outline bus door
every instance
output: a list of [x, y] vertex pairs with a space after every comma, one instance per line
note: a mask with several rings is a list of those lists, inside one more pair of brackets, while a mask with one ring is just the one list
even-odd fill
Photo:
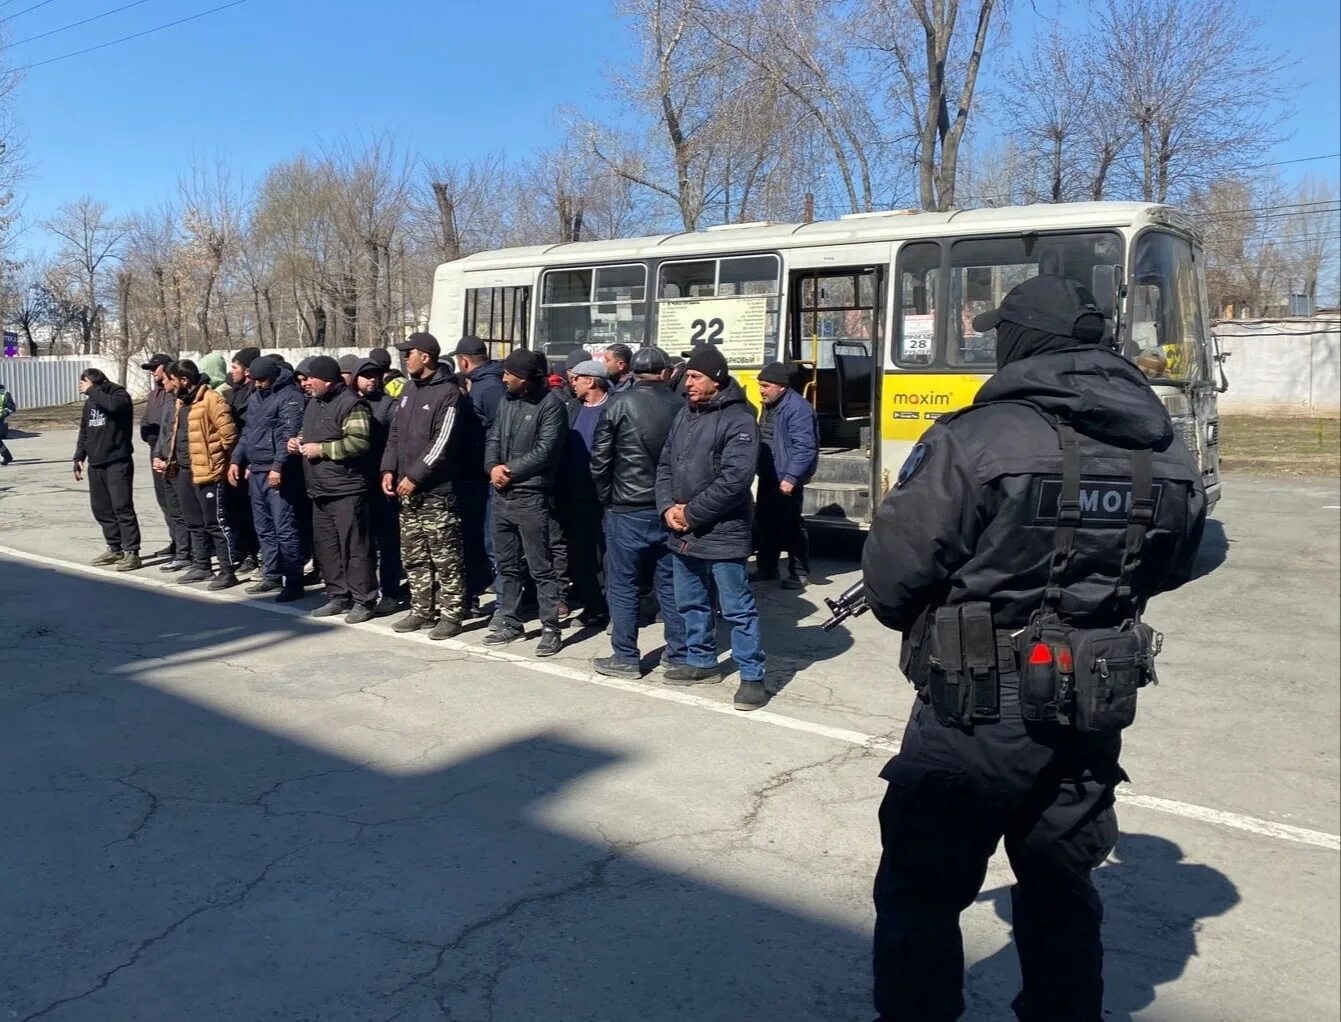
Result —
[[869, 451], [879, 375], [878, 368], [882, 342], [882, 301], [885, 267], [878, 265], [796, 270], [790, 274], [787, 360], [797, 367], [796, 383], [815, 408], [819, 421], [822, 447]]

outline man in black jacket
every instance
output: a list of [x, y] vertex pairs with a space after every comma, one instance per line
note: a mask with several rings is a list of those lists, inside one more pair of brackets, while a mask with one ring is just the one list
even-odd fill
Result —
[[328, 603], [313, 612], [315, 618], [345, 614], [347, 623], [362, 623], [373, 618], [376, 599], [369, 508], [371, 416], [367, 403], [343, 385], [338, 362], [329, 356], [316, 356], [309, 365], [305, 388], [310, 398], [304, 412], [301, 435], [289, 441], [289, 452], [302, 455], [307, 491], [312, 501], [312, 533], [315, 559], [326, 585]]
[[[228, 504], [229, 519], [236, 539], [237, 555], [242, 559], [237, 569], [244, 574], [255, 570], [260, 549], [259, 537], [256, 532], [250, 493], [247, 485], [230, 484], [224, 490]], [[220, 392], [227, 402], [239, 435], [244, 434], [249, 405], [256, 389], [253, 381], [247, 377], [249, 366], [261, 355], [258, 347], [250, 346], [238, 350], [230, 361], [228, 383]]]
[[[875, 882], [875, 1003], [881, 1019], [956, 1020], [963, 1011], [960, 913], [976, 900], [991, 855], [1002, 838], [1018, 883], [1011, 896], [1024, 987], [1012, 1006], [1020, 1019], [1096, 1022], [1102, 1018], [1102, 904], [1089, 876], [1115, 846], [1121, 720], [1081, 730], [1081, 714], [1098, 678], [1120, 679], [1134, 704], [1140, 658], [1086, 659], [1085, 641], [1145, 643], [1138, 618], [1148, 598], [1187, 581], [1207, 510], [1199, 471], [1172, 427], [1168, 414], [1137, 368], [1101, 343], [1106, 327], [1092, 295], [1072, 279], [1049, 275], [1026, 280], [972, 324], [981, 335], [995, 330], [998, 369], [968, 409], [939, 420], [914, 448], [874, 520], [862, 557], [867, 601], [880, 622], [904, 635], [900, 665], [919, 692], [899, 753], [881, 772], [889, 786], [879, 813], [884, 851]], [[1068, 628], [1095, 629], [1087, 641]]]
[[600, 674], [617, 677], [641, 677], [641, 656], [637, 641], [640, 616], [640, 579], [651, 574], [665, 627], [666, 648], [661, 661], [672, 668], [686, 665], [685, 623], [676, 606], [668, 529], [656, 508], [657, 465], [673, 422], [685, 406], [666, 383], [671, 366], [664, 353], [655, 348], [640, 348], [632, 357], [633, 386], [612, 398], [597, 425], [590, 460], [591, 475], [598, 499], [605, 509], [604, 526], [606, 541], [606, 595], [610, 613], [612, 657], [594, 659], [593, 668]]
[[118, 571], [133, 571], [142, 567], [139, 555], [141, 538], [133, 500], [134, 473], [132, 432], [133, 405], [127, 390], [109, 380], [100, 370], [88, 368], [80, 376], [79, 389], [85, 398], [73, 462], [75, 481], [82, 481], [85, 462], [88, 466], [90, 504], [107, 543], [107, 550], [90, 563], [100, 566], [113, 566]]
[[440, 346], [432, 334], [417, 332], [396, 347], [405, 354], [408, 380], [391, 423], [381, 467], [382, 493], [388, 498], [400, 498], [401, 556], [409, 582], [411, 606], [409, 614], [393, 626], [396, 632], [410, 632], [431, 626], [430, 639], [448, 639], [461, 632], [466, 600], [461, 525], [456, 489], [462, 469], [461, 454], [465, 426], [460, 420], [471, 412], [461, 409], [461, 395], [448, 368], [439, 364]]
[[669, 529], [677, 607], [684, 618], [687, 638], [686, 666], [669, 669], [664, 677], [668, 684], [688, 685], [720, 681], [711, 590], [715, 583], [723, 616], [732, 626], [732, 652], [742, 678], [733, 699], [736, 709], [754, 710], [768, 702], [764, 681], [765, 657], [760, 638], [759, 619], [745, 564], [752, 547], [752, 482], [756, 473], [759, 443], [758, 426], [741, 386], [729, 376], [726, 359], [715, 346], [696, 347], [688, 360], [685, 378], [690, 404], [678, 415], [659, 460], [656, 490], [658, 510]]
[[537, 656], [553, 656], [562, 646], [558, 608], [561, 596], [559, 577], [554, 567], [553, 539], [556, 528], [553, 515], [555, 481], [564, 450], [568, 416], [560, 398], [549, 390], [543, 369], [544, 363], [535, 352], [519, 348], [507, 356], [503, 380], [509, 392], [487, 436], [484, 464], [495, 492], [493, 525], [496, 558], [503, 585], [493, 631], [483, 640], [489, 644], [506, 644], [524, 636], [520, 614], [524, 574], [523, 561], [536, 585], [542, 631]]
[[400, 507], [396, 498], [387, 496], [381, 485], [381, 467], [387, 448], [392, 422], [400, 402], [386, 393], [383, 387], [384, 371], [378, 363], [365, 357], [354, 368], [355, 389], [370, 406], [372, 437], [371, 464], [377, 467], [377, 476], [370, 491], [371, 521], [377, 561], [380, 598], [376, 611], [378, 615], [392, 614], [400, 607], [405, 587], [400, 534]]
[[[166, 388], [166, 368], [173, 361], [167, 354], [156, 353], [140, 367], [152, 375], [151, 389], [143, 412], [139, 429], [141, 440], [148, 445], [151, 465], [154, 455], [154, 449], [164, 429], [171, 429], [171, 421], [175, 405], [175, 395]], [[156, 501], [160, 508], [169, 532], [170, 543], [167, 547], [154, 552], [154, 557], [167, 557], [169, 566], [185, 568], [190, 562], [190, 539], [175, 489], [160, 471], [152, 471], [152, 475]]]
[[506, 397], [507, 389], [503, 382], [503, 363], [490, 358], [486, 342], [473, 335], [465, 335], [458, 342], [453, 353], [458, 372], [465, 377], [466, 395], [478, 423], [480, 444], [478, 466], [471, 464], [469, 472], [463, 474], [458, 495], [460, 500], [468, 593], [468, 617], [478, 610], [480, 596], [492, 583], [496, 594], [502, 590], [497, 574], [493, 538], [492, 519], [493, 489], [483, 471], [482, 442]]

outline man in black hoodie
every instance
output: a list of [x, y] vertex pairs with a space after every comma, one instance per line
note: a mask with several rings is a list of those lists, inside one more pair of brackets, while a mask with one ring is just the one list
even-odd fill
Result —
[[88, 466], [90, 504], [107, 543], [107, 550], [92, 561], [95, 566], [112, 566], [118, 571], [134, 571], [141, 567], [139, 554], [141, 537], [133, 500], [134, 475], [132, 430], [133, 406], [128, 391], [108, 379], [100, 370], [89, 368], [80, 375], [79, 390], [85, 397], [72, 469], [77, 482], [82, 480], [85, 462]]
[[1187, 582], [1204, 523], [1206, 503], [1199, 472], [1156, 395], [1133, 365], [1102, 344], [1104, 320], [1086, 289], [1068, 277], [1042, 276], [1023, 282], [973, 324], [979, 334], [995, 330], [998, 370], [969, 408], [938, 421], [914, 448], [874, 520], [862, 557], [867, 601], [880, 622], [904, 635], [900, 666], [919, 691], [900, 751], [881, 773], [890, 784], [879, 813], [884, 851], [875, 884], [874, 1000], [881, 1019], [955, 1020], [963, 1012], [960, 913], [974, 902], [989, 860], [1002, 837], [1018, 882], [1012, 894], [1014, 932], [1024, 985], [1013, 1006], [1019, 1019], [1098, 1021], [1102, 1016], [1102, 906], [1089, 874], [1111, 852], [1117, 833], [1113, 794], [1121, 779], [1119, 721], [1103, 729], [1080, 729], [1085, 703], [1070, 699], [1097, 676], [1124, 675], [1134, 702], [1139, 663], [1152, 664], [1157, 643], [1131, 662], [1086, 659], [1072, 627], [1107, 636], [1133, 625], [1151, 596]]
[[484, 464], [494, 491], [494, 543], [502, 586], [493, 630], [483, 641], [490, 645], [512, 642], [524, 635], [520, 614], [524, 574], [527, 568], [536, 586], [542, 633], [536, 656], [555, 656], [562, 647], [559, 613], [561, 585], [554, 561], [554, 543], [557, 527], [552, 509], [557, 473], [564, 454], [568, 415], [560, 398], [548, 388], [543, 359], [535, 352], [519, 348], [510, 353], [504, 363], [504, 382], [509, 392], [488, 433]]

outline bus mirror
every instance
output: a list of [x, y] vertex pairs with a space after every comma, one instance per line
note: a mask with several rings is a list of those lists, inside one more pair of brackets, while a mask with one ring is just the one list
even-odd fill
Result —
[[1223, 350], [1218, 336], [1212, 332], [1211, 337], [1212, 355], [1219, 379], [1216, 389], [1217, 393], [1225, 393], [1229, 388], [1229, 382], [1224, 369], [1224, 363], [1231, 353]]

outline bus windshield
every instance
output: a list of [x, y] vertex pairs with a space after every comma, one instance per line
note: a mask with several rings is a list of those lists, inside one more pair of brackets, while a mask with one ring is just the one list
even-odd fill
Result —
[[1123, 352], [1136, 363], [1148, 377], [1186, 383], [1206, 379], [1208, 374], [1206, 321], [1202, 304], [1202, 291], [1192, 245], [1187, 239], [1165, 232], [1152, 230], [1141, 233], [1134, 246], [1129, 318]]

